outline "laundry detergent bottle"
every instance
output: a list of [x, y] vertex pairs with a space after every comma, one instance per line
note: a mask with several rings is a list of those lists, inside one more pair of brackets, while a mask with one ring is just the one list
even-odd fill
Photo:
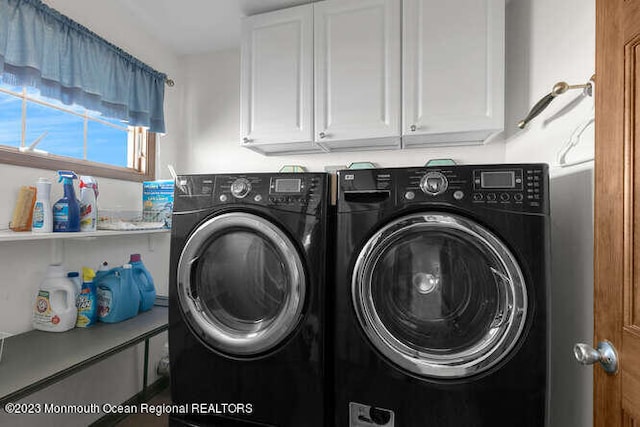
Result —
[[76, 327], [81, 327], [85, 328], [93, 325], [97, 322], [98, 310], [98, 306], [96, 289], [94, 281], [95, 273], [93, 269], [85, 267], [82, 268], [83, 278], [82, 288], [76, 300], [77, 311], [78, 315], [77, 316]]
[[63, 332], [72, 329], [76, 323], [77, 314], [75, 293], [76, 289], [75, 284], [67, 277], [63, 267], [60, 265], [50, 265], [38, 292], [33, 313], [33, 327], [38, 330], [56, 332]]
[[139, 311], [141, 312], [146, 311], [151, 309], [155, 303], [156, 293], [154, 282], [151, 275], [142, 262], [140, 254], [131, 254], [129, 263], [132, 267], [132, 273], [133, 279], [140, 293], [140, 304]]
[[75, 195], [73, 180], [77, 179], [77, 175], [71, 171], [62, 171], [58, 171], [59, 177], [59, 182], [62, 182], [64, 190], [64, 196], [56, 202], [53, 208], [53, 232], [76, 232], [80, 231], [80, 209], [78, 201]]
[[137, 315], [140, 303], [140, 293], [132, 278], [132, 265], [126, 264], [121, 267], [117, 267], [113, 268], [96, 278], [96, 283], [98, 299], [98, 320], [107, 323], [116, 323], [128, 319]]

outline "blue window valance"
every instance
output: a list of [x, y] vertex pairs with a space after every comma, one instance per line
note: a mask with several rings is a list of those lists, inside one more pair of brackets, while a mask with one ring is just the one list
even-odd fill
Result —
[[43, 96], [57, 99], [66, 104], [78, 104], [88, 109], [100, 112], [105, 116], [126, 121], [131, 125], [149, 127], [152, 132], [165, 132], [163, 105], [166, 74], [158, 72], [86, 28], [37, 0], [0, 0], [0, 77], [4, 83], [17, 86], [30, 86], [38, 88]]

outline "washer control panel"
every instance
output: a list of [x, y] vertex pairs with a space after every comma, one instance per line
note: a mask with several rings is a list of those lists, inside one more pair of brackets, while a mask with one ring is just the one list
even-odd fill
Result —
[[420, 179], [420, 188], [424, 193], [432, 196], [436, 196], [443, 193], [447, 190], [448, 184], [447, 178], [440, 172], [428, 172]]
[[338, 200], [347, 202], [339, 205], [339, 209], [349, 211], [370, 209], [375, 206], [381, 208], [388, 205], [408, 205], [427, 202], [442, 203], [469, 209], [481, 207], [510, 211], [540, 213], [548, 213], [549, 206], [548, 179], [548, 166], [544, 164], [497, 164], [493, 165], [465, 165], [410, 168], [396, 168], [361, 170], [346, 170], [338, 172]]

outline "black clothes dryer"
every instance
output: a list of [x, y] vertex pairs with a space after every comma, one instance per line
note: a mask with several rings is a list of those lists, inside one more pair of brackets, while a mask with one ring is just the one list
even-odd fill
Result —
[[179, 176], [176, 181], [170, 258], [169, 339], [172, 401], [183, 412], [171, 415], [171, 425], [318, 427], [325, 425], [325, 337], [324, 292], [326, 272], [325, 249], [327, 236], [328, 176], [323, 173], [255, 174], [202, 175]]
[[335, 343], [335, 426], [456, 427], [471, 426], [538, 427], [546, 425], [547, 387], [547, 286], [549, 282], [549, 229], [548, 166], [539, 164], [401, 168], [339, 171], [338, 178], [334, 339]]

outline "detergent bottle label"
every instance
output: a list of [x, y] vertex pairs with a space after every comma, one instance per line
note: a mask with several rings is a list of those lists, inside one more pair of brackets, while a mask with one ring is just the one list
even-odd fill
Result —
[[84, 287], [78, 296], [76, 302], [78, 313], [76, 324], [77, 327], [87, 327], [95, 323], [96, 315], [96, 301], [95, 296], [88, 287]]
[[55, 204], [53, 212], [55, 221], [65, 222], [68, 221], [69, 217], [69, 208], [68, 204]]
[[33, 215], [33, 219], [32, 228], [36, 229], [37, 228], [43, 228], [44, 226], [44, 207], [42, 202], [38, 201], [35, 205]]
[[98, 315], [100, 318], [104, 318], [108, 316], [111, 312], [113, 308], [113, 295], [111, 290], [101, 287], [99, 287], [97, 291], [98, 295]]
[[50, 292], [41, 290], [38, 293], [34, 314], [34, 321], [41, 324], [51, 324], [56, 325], [60, 323], [60, 319], [58, 315], [51, 309], [50, 298]]

